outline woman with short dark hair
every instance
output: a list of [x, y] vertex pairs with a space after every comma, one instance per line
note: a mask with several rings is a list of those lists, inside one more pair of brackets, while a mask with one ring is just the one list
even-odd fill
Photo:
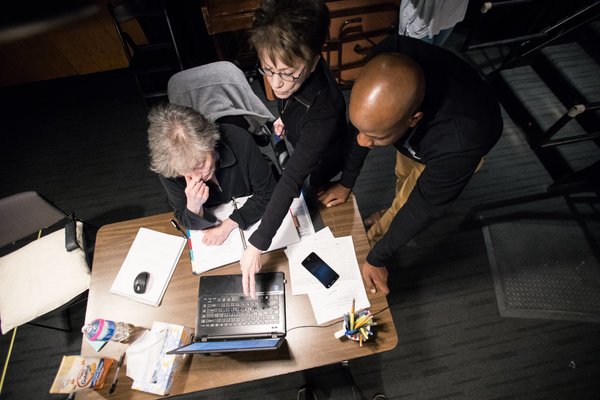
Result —
[[311, 186], [317, 189], [327, 185], [343, 168], [344, 153], [349, 149], [352, 138], [347, 135], [346, 104], [332, 73], [320, 54], [327, 35], [329, 20], [328, 10], [323, 0], [264, 0], [256, 10], [250, 41], [257, 53], [260, 64], [259, 72], [266, 77], [278, 101], [279, 118], [274, 123], [275, 134], [289, 142], [294, 150], [287, 162], [257, 231], [249, 239], [249, 245], [240, 262], [244, 279], [244, 292], [254, 295], [254, 274], [260, 270], [260, 252], [268, 248], [294, 198], [300, 194], [301, 188], [308, 176]]

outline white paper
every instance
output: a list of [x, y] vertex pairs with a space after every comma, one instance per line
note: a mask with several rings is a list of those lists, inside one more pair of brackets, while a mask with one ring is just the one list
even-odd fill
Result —
[[[125, 296], [137, 301], [155, 306], [159, 305], [173, 273], [186, 242], [181, 236], [172, 235], [144, 228], [140, 228], [118, 273], [111, 287], [110, 292]], [[134, 280], [140, 272], [149, 272], [149, 277], [145, 292], [141, 294], [135, 293], [133, 289]]]
[[301, 239], [315, 234], [314, 228], [307, 205], [305, 201], [304, 195], [302, 192], [301, 195], [293, 200], [290, 208], [292, 213], [297, 219], [299, 226], [298, 230]]
[[[293, 295], [308, 294], [316, 320], [318, 324], [342, 317], [344, 313], [350, 311], [352, 300], [355, 299], [355, 309], [369, 308], [370, 306], [356, 257], [352, 237], [348, 236], [339, 238], [333, 238], [328, 228], [316, 233], [311, 241], [303, 241], [287, 248], [286, 252], [289, 262]], [[339, 279], [328, 290], [302, 266], [301, 262], [310, 252], [314, 252], [334, 270], [338, 273]]]
[[[239, 261], [243, 252], [243, 244], [239, 229], [233, 229], [224, 243], [219, 246], [208, 246], [202, 243], [202, 239], [204, 234], [202, 230], [194, 230], [190, 231], [193, 253], [192, 268], [194, 273], [198, 274], [230, 263]], [[292, 218], [291, 213], [287, 213], [280, 227], [276, 233], [267, 252], [285, 247], [300, 240], [299, 235]], [[227, 219], [234, 209], [232, 203], [229, 202], [209, 210], [221, 221]], [[242, 232], [246, 242], [258, 227], [261, 221], [259, 221]], [[249, 197], [245, 197], [236, 199], [239, 209]]]
[[318, 325], [338, 318], [343, 317], [344, 313], [350, 313], [353, 299], [355, 300], [355, 311], [363, 309], [370, 308], [370, 303], [361, 279], [359, 283], [355, 280], [338, 280], [331, 288], [327, 289], [323, 287], [311, 290], [308, 294], [315, 316]]
[[307, 293], [311, 286], [315, 284], [316, 278], [309, 273], [301, 264], [302, 260], [314, 249], [313, 243], [322, 242], [328, 242], [335, 239], [329, 227], [328, 226], [311, 236], [305, 237], [298, 243], [289, 246], [285, 251], [288, 261], [290, 271], [292, 295]]
[[165, 330], [161, 332], [146, 331], [133, 343], [129, 346], [126, 352], [127, 356], [126, 371], [126, 375], [136, 381], [151, 382], [158, 362], [162, 354], [164, 345], [168, 332]]

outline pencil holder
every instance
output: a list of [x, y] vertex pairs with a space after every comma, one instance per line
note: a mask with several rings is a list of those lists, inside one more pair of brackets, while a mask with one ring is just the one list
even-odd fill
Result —
[[342, 329], [336, 332], [334, 336], [339, 339], [345, 337], [348, 339], [358, 342], [361, 347], [362, 347], [363, 342], [367, 341], [373, 334], [371, 327], [376, 324], [373, 320], [373, 316], [369, 310], [362, 310], [353, 314], [349, 313], [344, 313], [344, 319], [342, 323]]

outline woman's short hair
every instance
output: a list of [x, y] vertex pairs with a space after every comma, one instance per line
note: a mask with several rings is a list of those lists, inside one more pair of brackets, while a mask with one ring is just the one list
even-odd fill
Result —
[[200, 113], [191, 108], [173, 104], [164, 104], [153, 107], [148, 115], [148, 141], [150, 153], [150, 169], [166, 177], [176, 177], [193, 170], [196, 164], [203, 160], [209, 152], [213, 151], [220, 137], [216, 124], [209, 121]]
[[250, 36], [250, 43], [260, 55], [263, 51], [274, 62], [277, 58], [289, 66], [293, 66], [297, 59], [301, 58], [307, 64], [311, 63], [315, 57], [321, 53], [326, 38], [329, 25], [329, 11], [323, 0], [263, 0], [255, 12], [253, 25]]

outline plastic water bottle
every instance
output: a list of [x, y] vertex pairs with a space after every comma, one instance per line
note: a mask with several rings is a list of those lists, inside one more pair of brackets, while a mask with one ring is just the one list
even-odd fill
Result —
[[109, 340], [119, 342], [125, 342], [133, 332], [134, 328], [132, 324], [121, 322], [116, 322], [111, 320], [101, 319], [94, 319], [91, 323], [87, 324], [82, 327], [82, 331], [86, 336], [87, 339], [91, 341], [107, 341]]

